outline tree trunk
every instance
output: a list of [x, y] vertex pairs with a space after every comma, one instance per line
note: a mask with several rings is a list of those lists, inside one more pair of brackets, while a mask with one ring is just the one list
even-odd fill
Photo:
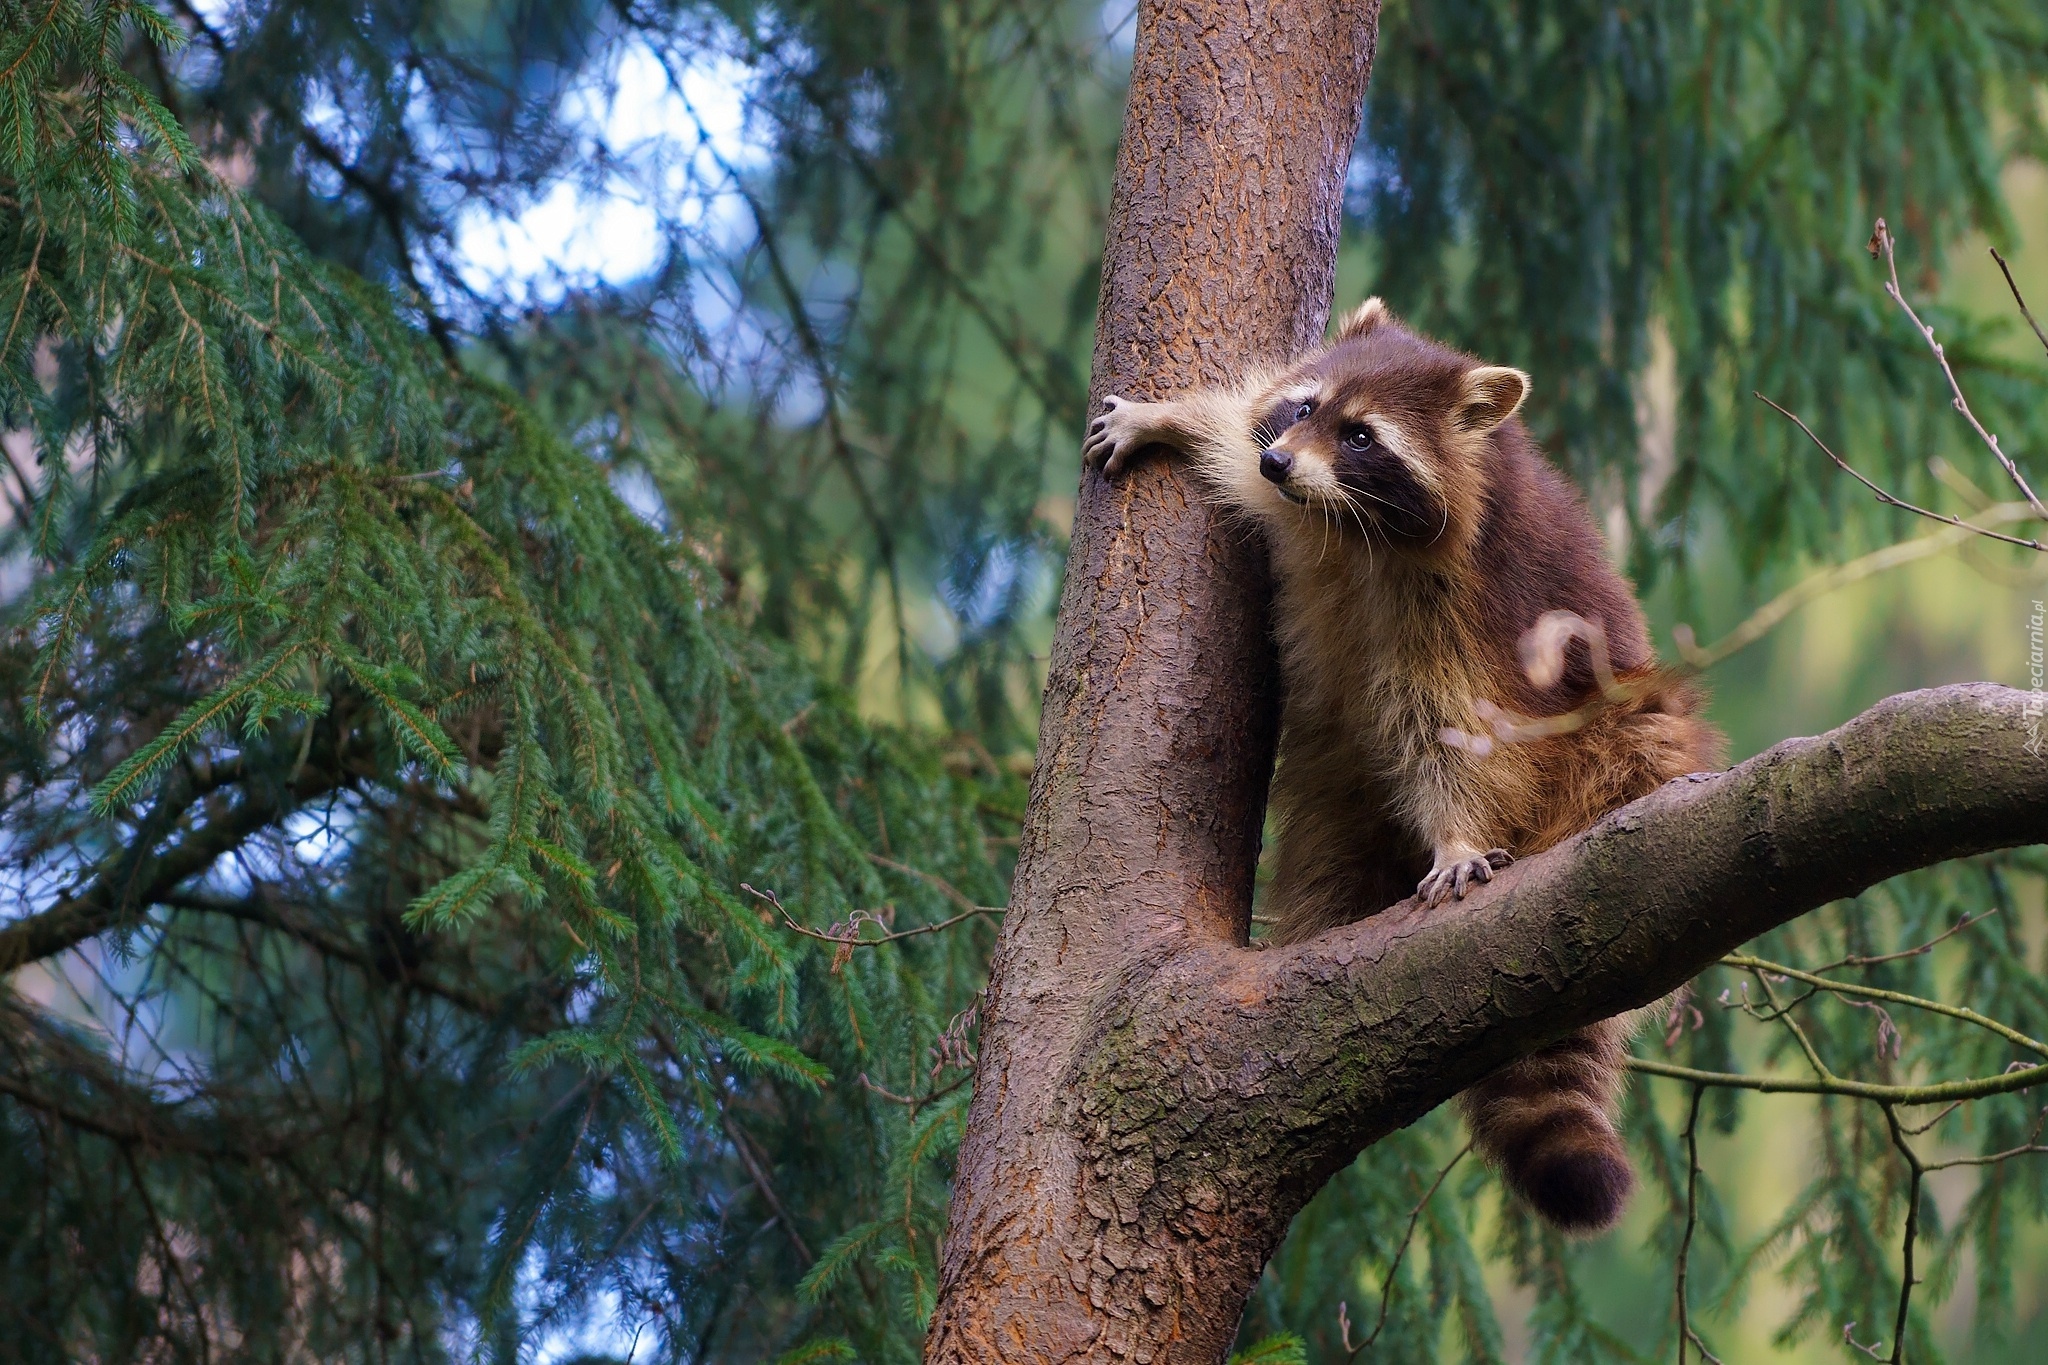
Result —
[[[1197, 942], [1244, 943], [1278, 714], [1264, 549], [1222, 523], [1163, 461], [1149, 461], [1112, 485], [1091, 473], [1081, 488], [1040, 730], [1038, 760], [1005, 927], [992, 969], [975, 1096], [961, 1157], [939, 1304], [927, 1348], [928, 1361], [1220, 1360], [1279, 1228], [1204, 1184], [1164, 1192], [1129, 1174], [1108, 1182], [1067, 1093], [1077, 1056], [1098, 1027], [1099, 988]], [[1236, 374], [1250, 361], [1289, 353], [1321, 337], [1331, 305], [1343, 185], [1374, 49], [1378, 3], [1308, 0], [1227, 6], [1208, 0], [1140, 0], [1129, 97], [1105, 246], [1092, 393], [1154, 398]]]
[[[1037, 765], [1006, 919], [992, 965], [976, 1081], [925, 1357], [928, 1362], [1221, 1362], [1264, 1263], [1307, 1198], [1365, 1146], [1512, 1058], [1587, 1023], [1655, 999], [1755, 933], [1906, 868], [2048, 836], [2048, 763], [2027, 752], [2023, 694], [1996, 687], [1953, 688], [1895, 698], [1825, 738], [1787, 743], [1727, 774], [1671, 784], [1451, 907], [1403, 906], [1283, 950], [1247, 948], [1251, 889], [1279, 712], [1263, 552], [1255, 538], [1223, 526], [1167, 461], [1147, 461], [1113, 484], [1084, 474], [1044, 704]], [[1314, 343], [1329, 315], [1343, 180], [1372, 60], [1378, 5], [1323, 0], [1224, 6], [1209, 0], [1141, 0], [1131, 90], [1106, 243], [1092, 396], [1163, 397]]]

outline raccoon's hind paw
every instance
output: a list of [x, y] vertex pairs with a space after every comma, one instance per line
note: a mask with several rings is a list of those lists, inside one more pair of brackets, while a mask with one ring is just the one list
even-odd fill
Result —
[[1435, 906], [1447, 899], [1462, 899], [1472, 887], [1491, 881], [1494, 871], [1509, 865], [1514, 859], [1506, 849], [1496, 848], [1485, 852], [1441, 861], [1418, 884], [1416, 894], [1426, 906]]
[[1085, 463], [1091, 467], [1099, 466], [1107, 479], [1119, 475], [1136, 451], [1158, 439], [1158, 433], [1147, 419], [1149, 412], [1160, 405], [1136, 402], [1113, 394], [1103, 399], [1106, 410], [1091, 422], [1082, 449]]

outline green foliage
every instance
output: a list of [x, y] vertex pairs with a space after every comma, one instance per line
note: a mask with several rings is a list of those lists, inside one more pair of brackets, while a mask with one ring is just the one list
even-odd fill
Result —
[[[914, 1096], [933, 1083], [924, 1052], [977, 988], [985, 926], [850, 958], [785, 929], [739, 889], [751, 876], [819, 927], [864, 909], [904, 926], [951, 913], [947, 891], [1001, 901], [978, 804], [1014, 805], [1013, 778], [868, 727], [781, 648], [749, 639], [717, 600], [715, 573], [687, 540], [643, 523], [592, 462], [501, 385], [456, 367], [373, 286], [309, 254], [273, 215], [193, 158], [160, 105], [120, 68], [124, 17], [141, 39], [162, 38], [161, 19], [59, 6], [4, 69], [10, 155], [0, 217], [0, 284], [12, 319], [1, 398], [39, 458], [7, 537], [36, 568], [5, 653], [8, 851], [17, 888], [41, 925], [77, 913], [67, 947], [116, 929], [136, 966], [88, 955], [46, 978], [59, 995], [98, 971], [110, 996], [47, 1013], [9, 1003], [6, 1248], [30, 1352], [204, 1352], [206, 1339], [297, 1340], [322, 1358], [510, 1342], [602, 1289], [662, 1320], [669, 1353], [723, 1331], [740, 1354], [816, 1328], [853, 1335], [870, 1359], [915, 1336], [928, 1290], [963, 1091], [906, 1110], [862, 1085]], [[858, 1282], [787, 1299], [810, 1253], [788, 1199], [811, 1228], [824, 1207], [885, 1214], [875, 1249], [913, 1286], [906, 1300]], [[91, 1275], [29, 1303], [69, 1235]], [[721, 1289], [757, 1273], [775, 1308], [739, 1315]], [[722, 1224], [768, 1216], [786, 1250]], [[135, 1193], [97, 1220], [79, 1206], [109, 1187]], [[81, 1128], [54, 1142], [48, 1123], [77, 1113]], [[827, 1151], [869, 1173], [828, 1173]]]
[[[696, 543], [752, 631], [790, 642], [873, 709], [971, 731], [998, 754], [1029, 747], [1048, 603], [1065, 524], [1045, 498], [1072, 495], [1073, 432], [1079, 428], [1116, 101], [1085, 7], [951, 0], [871, 6], [811, 0], [776, 6], [667, 0], [603, 6], [429, 0], [424, 6], [247, 5], [210, 21], [181, 5], [196, 35], [178, 96], [190, 119], [216, 125], [264, 200], [320, 251], [396, 288], [438, 336], [463, 325], [478, 338], [464, 364], [497, 374], [601, 464], [655, 496]], [[491, 288], [464, 257], [464, 226], [480, 215], [513, 215], [571, 184], [653, 207], [667, 253], [644, 276], [614, 291], [580, 274]], [[651, 68], [689, 103], [669, 142], [618, 131], [587, 112], [608, 100], [674, 97], [637, 83]], [[719, 121], [693, 74], [745, 71], [747, 147], [706, 132]]]
[[1299, 1338], [1290, 1334], [1283, 1334], [1267, 1338], [1229, 1356], [1228, 1365], [1305, 1365], [1306, 1360], [1303, 1345]]
[[[1698, 552], [1703, 523], [1722, 527], [1753, 574], [1807, 552], [1834, 561], [1859, 539], [1886, 544], [1904, 524], [1827, 471], [1803, 437], [1751, 397], [1759, 391], [1794, 409], [1900, 496], [1938, 497], [1924, 460], [1931, 451], [1964, 449], [1988, 486], [1998, 473], [1966, 440], [1921, 340], [1875, 287], [1866, 248], [1874, 218], [1886, 216], [1909, 243], [1919, 280], [1933, 279], [1949, 242], [1971, 226], [2011, 240], [1997, 176], [2010, 153], [2048, 151], [2038, 99], [2048, 41], [2040, 8], [2023, 0], [1905, 4], [1519, 3], [1461, 0], [1461, 4], [1388, 6], [1370, 93], [1364, 171], [1353, 183], [1373, 262], [1397, 263], [1377, 286], [1425, 327], [1536, 375], [1529, 419], [1554, 456], [1628, 518], [1631, 567], [1646, 586], [1666, 564]], [[1993, 354], [1983, 325], [1942, 314], [1932, 318], [1993, 429], [2044, 435], [2041, 373]], [[1666, 344], [1676, 423], [1667, 448], [1638, 442], [1646, 370]]]
[[1303, 1336], [1312, 1360], [1342, 1360], [1353, 1353], [1345, 1348], [1346, 1337], [1363, 1360], [1434, 1361], [1446, 1333], [1468, 1360], [1493, 1362], [1504, 1359], [1500, 1334], [1474, 1242], [1475, 1195], [1489, 1178], [1461, 1150], [1463, 1138], [1449, 1112], [1441, 1111], [1373, 1146], [1299, 1214], [1291, 1234], [1271, 1263], [1247, 1314], [1246, 1333], [1267, 1323], [1284, 1324]]

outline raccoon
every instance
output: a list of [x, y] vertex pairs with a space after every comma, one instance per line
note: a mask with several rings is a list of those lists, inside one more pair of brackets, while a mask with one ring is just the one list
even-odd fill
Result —
[[[1084, 457], [1112, 478], [1142, 449], [1160, 445], [1186, 455], [1211, 496], [1262, 531], [1276, 577], [1274, 613], [1286, 697], [1273, 795], [1279, 846], [1267, 903], [1276, 942], [1297, 942], [1415, 894], [1430, 905], [1461, 898], [1511, 861], [1549, 848], [1672, 778], [1721, 765], [1722, 739], [1700, 716], [1698, 692], [1659, 670], [1633, 589], [1605, 558], [1600, 535], [1582, 498], [1546, 460], [1516, 414], [1531, 386], [1522, 370], [1486, 364], [1408, 329], [1375, 297], [1344, 317], [1332, 342], [1232, 383], [1152, 404], [1110, 396], [1085, 437]], [[1476, 1146], [1544, 1219], [1569, 1232], [1601, 1231], [1621, 1217], [1634, 1180], [1616, 1125], [1631, 1023], [1615, 1018], [1543, 1047], [1470, 1088], [1459, 1100]], [[1565, 716], [1594, 701], [1574, 728], [1529, 726], [1527, 737], [1499, 743], [1499, 718]]]

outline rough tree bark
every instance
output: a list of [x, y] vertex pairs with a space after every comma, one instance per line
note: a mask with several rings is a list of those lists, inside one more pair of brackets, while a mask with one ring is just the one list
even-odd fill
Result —
[[[1402, 907], [1283, 951], [1247, 948], [1251, 888], [1278, 712], [1262, 551], [1220, 524], [1167, 463], [1153, 460], [1116, 482], [1084, 477], [1044, 705], [1036, 774], [983, 1021], [980, 1059], [926, 1355], [927, 1362], [1222, 1361], [1263, 1264], [1303, 1202], [1366, 1145], [1427, 1111], [1503, 1061], [1585, 1023], [1655, 999], [1740, 942], [1804, 911], [1917, 865], [2048, 837], [2048, 762], [2027, 753], [2021, 694], [1987, 685], [1897, 697], [1827, 737], [1790, 742], [1725, 775], [1674, 783], [1450, 908]], [[1093, 391], [1159, 398], [1315, 340], [1331, 305], [1341, 188], [1373, 53], [1378, 5], [1312, 0], [1224, 7], [1212, 0], [1141, 0], [1132, 84], [1106, 244]]]
[[[1099, 990], [1199, 943], [1243, 943], [1277, 722], [1276, 671], [1266, 623], [1269, 589], [1262, 549], [1224, 527], [1162, 462], [1148, 462], [1112, 487], [1090, 475], [1081, 489], [1042, 716], [1037, 765], [1010, 903], [984, 1010], [977, 1090], [958, 1172], [940, 1299], [926, 1351], [928, 1361], [1152, 1359], [1172, 1340], [1175, 1359], [1219, 1359], [1236, 1327], [1235, 1285], [1255, 1279], [1271, 1239], [1216, 1236], [1198, 1260], [1177, 1233], [1148, 1232], [1123, 1219], [1143, 1194], [1107, 1187], [1066, 1099], [1073, 1069], [1098, 1025]], [[1260, 0], [1230, 8], [1209, 0], [1140, 0], [1131, 82], [1103, 264], [1092, 392], [1151, 398], [1229, 376], [1251, 358], [1295, 350], [1323, 333], [1332, 295], [1344, 172], [1356, 133], [1377, 30], [1377, 0]], [[1187, 1212], [1205, 1224], [1219, 1217], [1223, 1196], [1197, 1192]], [[1210, 1259], [1231, 1292], [1191, 1292]]]

